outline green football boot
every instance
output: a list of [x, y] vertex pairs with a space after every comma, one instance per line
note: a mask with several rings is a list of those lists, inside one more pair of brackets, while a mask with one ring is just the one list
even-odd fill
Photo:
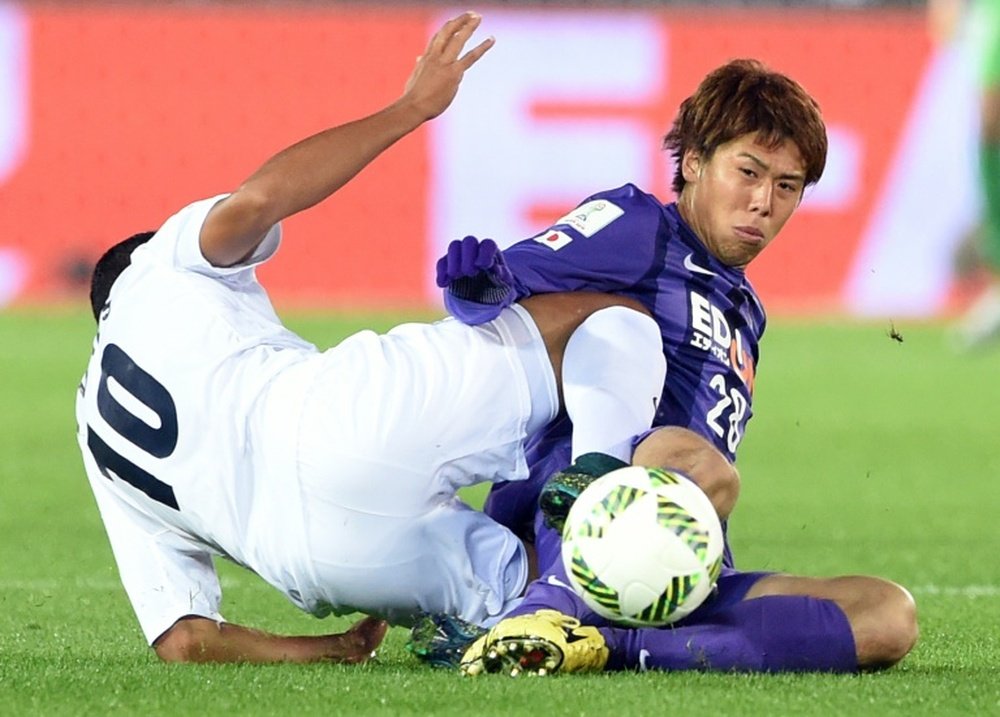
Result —
[[418, 659], [433, 667], [457, 669], [460, 665], [463, 656], [476, 641], [481, 639], [486, 633], [487, 629], [453, 616], [438, 614], [422, 616], [411, 629], [410, 639], [405, 647]]
[[567, 468], [552, 475], [545, 483], [539, 496], [539, 505], [544, 517], [545, 524], [561, 533], [567, 516], [572, 505], [583, 490], [598, 478], [617, 469], [628, 467], [627, 463], [607, 454], [593, 452], [581, 455]]

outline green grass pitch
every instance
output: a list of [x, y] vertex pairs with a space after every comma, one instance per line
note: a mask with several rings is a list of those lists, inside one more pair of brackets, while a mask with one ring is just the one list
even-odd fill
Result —
[[[894, 579], [911, 588], [919, 607], [923, 637], [911, 656], [890, 672], [861, 676], [627, 673], [516, 680], [491, 676], [473, 680], [422, 667], [405, 652], [406, 631], [392, 629], [376, 663], [363, 666], [168, 666], [159, 663], [144, 642], [122, 589], [76, 452], [73, 395], [90, 349], [93, 324], [83, 310], [19, 310], [0, 314], [0, 710], [9, 715], [416, 714], [518, 714], [579, 715], [1000, 714], [1000, 534], [995, 517], [1000, 501], [1000, 351], [965, 357], [948, 350], [941, 326], [895, 323], [904, 343], [890, 339], [887, 324], [795, 323], [774, 320], [763, 345], [753, 418], [741, 454], [743, 493], [733, 521], [732, 540], [742, 567], [818, 574], [873, 573]], [[224, 612], [230, 620], [277, 631], [316, 633], [344, 628], [348, 619], [318, 621], [299, 612], [254, 576], [223, 564]], [[365, 325], [386, 329], [396, 317], [295, 314], [287, 322], [322, 347]]]

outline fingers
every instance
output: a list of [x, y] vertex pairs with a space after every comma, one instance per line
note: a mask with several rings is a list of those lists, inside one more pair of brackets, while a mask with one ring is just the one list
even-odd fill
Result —
[[494, 265], [498, 251], [496, 243], [491, 239], [484, 239], [478, 246], [474, 264], [475, 268], [480, 271], [486, 270], [490, 268]]
[[495, 43], [492, 37], [482, 42], [459, 59], [459, 54], [481, 21], [480, 16], [470, 11], [446, 22], [432, 37], [424, 54], [420, 56], [404, 88], [404, 98], [420, 115], [421, 122], [431, 119], [441, 114], [453, 102], [466, 70], [473, 64]]
[[436, 268], [437, 272], [436, 282], [442, 289], [447, 288], [449, 284], [459, 277], [458, 273], [462, 267], [462, 242], [457, 239], [448, 244], [448, 249], [442, 258], [438, 259]]
[[463, 70], [467, 70], [485, 54], [495, 43], [495, 39], [491, 36], [469, 51], [458, 61]]
[[453, 281], [459, 278], [475, 276], [494, 267], [498, 262], [499, 249], [496, 243], [491, 239], [480, 240], [473, 236], [467, 236], [460, 240], [455, 240], [449, 243], [446, 253], [436, 262], [436, 282], [439, 287], [445, 288]]
[[454, 60], [468, 39], [479, 25], [482, 18], [477, 14], [472, 12], [466, 12], [446, 22], [434, 35], [429, 42], [426, 54], [442, 54], [447, 56], [450, 52], [450, 59]]
[[436, 264], [436, 285], [440, 288], [447, 288], [449, 285], [451, 280], [448, 268], [448, 254], [439, 258]]
[[464, 13], [448, 21], [431, 37], [425, 54], [439, 53], [458, 27], [466, 18], [469, 13]]
[[452, 281], [460, 276], [462, 260], [462, 240], [454, 240], [449, 245], [446, 257], [447, 261], [447, 266], [448, 282]]
[[426, 54], [434, 53], [442, 55], [443, 59], [450, 62], [457, 61], [463, 71], [468, 69], [480, 59], [495, 43], [495, 38], [489, 37], [467, 52], [458, 60], [459, 54], [469, 39], [481, 23], [482, 19], [477, 13], [467, 12], [450, 20], [435, 34], [431, 40]]
[[446, 256], [446, 272], [445, 285], [458, 278], [473, 275], [478, 272], [475, 267], [478, 240], [472, 236], [468, 236], [460, 240], [454, 240], [449, 244]]
[[443, 53], [446, 59], [452, 61], [456, 60], [466, 43], [481, 23], [482, 19], [478, 14], [471, 12], [467, 12], [455, 19], [460, 21], [457, 25], [445, 39], [445, 43], [443, 47]]
[[476, 262], [478, 251], [478, 239], [473, 236], [467, 236], [462, 240], [461, 247], [461, 272], [462, 276], [473, 276], [478, 273]]

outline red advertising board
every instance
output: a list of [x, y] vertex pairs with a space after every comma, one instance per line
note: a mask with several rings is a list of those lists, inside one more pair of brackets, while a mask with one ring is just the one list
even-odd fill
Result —
[[[417, 49], [425, 42], [426, 14], [415, 12], [268, 10], [113, 7], [90, 7], [78, 9], [47, 7], [28, 9], [28, 133], [22, 161], [3, 183], [0, 216], [4, 240], [24, 249], [32, 265], [26, 293], [37, 296], [60, 290], [66, 261], [87, 256], [134, 232], [158, 226], [167, 216], [194, 199], [232, 190], [269, 155], [304, 136], [377, 109], [398, 96]], [[409, 301], [422, 295], [422, 281], [415, 266], [423, 257], [423, 201], [426, 149], [419, 133], [400, 144], [328, 204], [286, 222], [286, 246], [269, 271], [268, 284], [275, 293], [327, 299]]]
[[[187, 202], [232, 189], [269, 155], [301, 137], [379, 108], [396, 97], [437, 16], [419, 6], [282, 7], [91, 5], [73, 7], [11, 5], [0, 14], [0, 50], [7, 66], [0, 116], [0, 257], [8, 257], [7, 293], [0, 260], [0, 299], [34, 300], [66, 295], [72, 273], [108, 245], [136, 231], [154, 227]], [[627, 129], [628, 140], [645, 147], [635, 181], [669, 201], [669, 168], [658, 141], [679, 103], [711, 68], [735, 56], [754, 56], [795, 77], [819, 100], [831, 130], [831, 169], [779, 239], [752, 267], [751, 276], [772, 307], [842, 308], [852, 272], [857, 274], [860, 247], [886, 199], [933, 55], [920, 13], [819, 13], [805, 11], [718, 13], [651, 11], [617, 13], [624, 43], [636, 31], [650, 50], [643, 68], [621, 69], [622, 87], [639, 71], [650, 73], [643, 92], [611, 89], [531, 95], [520, 91], [516, 59], [501, 48], [548, 27], [607, 26], [606, 15], [577, 10], [498, 11], [498, 46], [487, 59], [496, 75], [470, 73], [456, 102], [456, 118], [502, 90], [529, 108], [528, 124], [590, 127], [601, 120]], [[429, 304], [435, 300], [428, 279], [434, 258], [453, 233], [478, 233], [477, 208], [488, 214], [502, 180], [490, 168], [520, 162], [523, 145], [504, 141], [503, 116], [495, 114], [466, 128], [477, 151], [423, 127], [384, 155], [333, 199], [285, 223], [285, 247], [261, 275], [276, 300], [334, 305]], [[550, 182], [506, 208], [515, 233], [559, 215], [588, 193], [614, 185], [599, 174], [585, 193]], [[447, 162], [475, 162], [479, 172], [471, 200], [450, 192], [460, 183]], [[562, 45], [552, 39], [560, 55], [608, 53], [607, 62], [617, 61], [614, 47]], [[460, 201], [472, 220], [441, 221], [450, 204]], [[527, 182], [537, 175], [526, 160], [510, 181]], [[492, 12], [485, 10], [484, 30], [491, 33]]]

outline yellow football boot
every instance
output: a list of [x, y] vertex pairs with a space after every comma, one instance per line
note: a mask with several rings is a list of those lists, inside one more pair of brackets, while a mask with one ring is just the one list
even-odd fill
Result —
[[541, 610], [532, 614], [503, 619], [471, 646], [462, 657], [460, 668], [463, 675], [472, 676], [484, 673], [506, 673], [513, 677], [524, 673], [541, 676], [558, 673], [602, 671], [610, 654], [603, 637], [595, 627], [581, 625], [578, 620], [553, 610]]

